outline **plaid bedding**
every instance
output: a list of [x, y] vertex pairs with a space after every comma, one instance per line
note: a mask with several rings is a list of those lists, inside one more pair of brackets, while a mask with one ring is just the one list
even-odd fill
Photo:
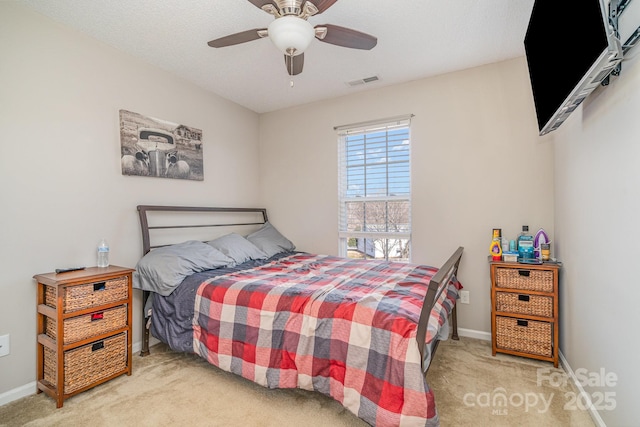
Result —
[[[270, 388], [299, 388], [318, 391], [332, 397], [369, 424], [380, 426], [433, 426], [439, 424], [433, 396], [422, 371], [419, 350], [415, 339], [421, 306], [430, 280], [437, 270], [423, 265], [348, 259], [322, 255], [296, 254], [253, 268], [232, 273], [206, 280], [198, 288], [195, 300], [193, 323], [193, 340], [194, 352], [219, 367]], [[448, 285], [447, 291], [443, 292], [432, 312], [427, 333], [427, 343], [432, 340], [453, 306], [460, 285], [456, 282]]]

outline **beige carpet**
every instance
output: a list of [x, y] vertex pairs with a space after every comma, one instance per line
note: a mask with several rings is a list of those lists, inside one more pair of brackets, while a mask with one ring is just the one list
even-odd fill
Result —
[[[54, 401], [42, 393], [24, 398], [0, 407], [0, 426], [258, 426], [262, 427], [303, 426], [363, 426], [367, 425], [331, 399], [319, 394], [300, 390], [270, 390], [213, 367], [195, 356], [170, 351], [163, 344], [152, 347], [152, 355], [144, 358], [134, 355], [132, 377], [123, 376], [66, 400], [62, 409], [56, 409]], [[539, 368], [548, 373], [561, 374], [551, 364], [503, 355], [492, 357], [490, 343], [463, 337], [459, 342], [449, 340], [441, 344], [427, 378], [434, 389], [442, 426], [593, 426], [589, 415], [583, 411], [572, 410], [564, 394], [577, 392], [568, 381], [561, 387], [551, 387], [546, 380], [539, 387], [537, 373]], [[505, 395], [502, 407], [496, 395]], [[551, 403], [546, 411], [542, 399]], [[539, 399], [534, 407], [534, 395]]]

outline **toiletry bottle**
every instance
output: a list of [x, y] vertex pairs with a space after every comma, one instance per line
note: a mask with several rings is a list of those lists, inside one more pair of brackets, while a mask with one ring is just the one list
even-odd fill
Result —
[[517, 241], [517, 245], [518, 255], [519, 260], [530, 260], [534, 258], [534, 247], [533, 237], [529, 233], [529, 228], [526, 224], [522, 226], [522, 231], [518, 237]]
[[549, 261], [550, 259], [550, 244], [548, 243], [542, 243], [540, 246], [541, 260], [544, 261]]
[[502, 260], [501, 236], [501, 229], [493, 229], [493, 237], [489, 249], [493, 261], [498, 261]]

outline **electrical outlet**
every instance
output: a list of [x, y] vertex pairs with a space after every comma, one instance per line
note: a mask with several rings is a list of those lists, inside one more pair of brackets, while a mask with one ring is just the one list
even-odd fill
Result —
[[10, 351], [10, 337], [7, 333], [7, 335], [0, 336], [0, 357], [4, 356], [9, 355]]
[[462, 290], [461, 292], [460, 290], [460, 302], [464, 304], [469, 304], [470, 302], [470, 295], [469, 291]]

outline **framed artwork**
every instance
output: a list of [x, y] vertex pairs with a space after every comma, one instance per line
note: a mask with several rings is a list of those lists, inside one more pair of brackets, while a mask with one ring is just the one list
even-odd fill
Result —
[[121, 154], [122, 175], [129, 175], [204, 181], [202, 131], [188, 126], [146, 116], [125, 110], [120, 110], [119, 114], [120, 124]]

